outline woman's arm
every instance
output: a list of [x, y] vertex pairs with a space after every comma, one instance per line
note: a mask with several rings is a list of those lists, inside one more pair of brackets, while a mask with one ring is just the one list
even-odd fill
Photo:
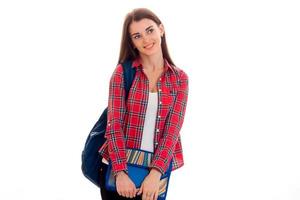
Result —
[[157, 169], [163, 174], [165, 173], [169, 166], [175, 146], [178, 140], [180, 131], [183, 123], [185, 114], [188, 97], [188, 89], [189, 91], [188, 82], [188, 77], [186, 73], [181, 69], [180, 80], [180, 85], [178, 89], [174, 105], [169, 112], [165, 124], [163, 136], [159, 141], [150, 167]]
[[111, 77], [109, 87], [108, 111], [107, 116], [107, 126], [105, 136], [108, 141], [108, 150], [110, 158], [112, 162], [112, 170], [115, 176], [118, 172], [123, 171], [127, 172], [126, 159], [126, 152], [124, 134], [123, 130], [124, 118], [126, 110], [125, 89], [124, 87], [123, 68], [121, 64], [119, 64], [114, 71]]

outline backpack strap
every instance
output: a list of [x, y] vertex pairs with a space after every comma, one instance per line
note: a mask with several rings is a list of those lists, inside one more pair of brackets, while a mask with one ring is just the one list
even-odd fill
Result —
[[136, 68], [132, 67], [132, 60], [126, 60], [126, 61], [122, 63], [124, 79], [125, 94], [126, 100], [127, 100], [129, 92], [130, 89], [134, 79], [136, 71]]

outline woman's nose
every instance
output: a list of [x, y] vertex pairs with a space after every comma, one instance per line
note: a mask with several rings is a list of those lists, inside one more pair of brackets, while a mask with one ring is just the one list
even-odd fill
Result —
[[144, 45], [145, 43], [146, 45], [149, 41], [150, 37], [148, 35], [144, 35], [143, 38]]

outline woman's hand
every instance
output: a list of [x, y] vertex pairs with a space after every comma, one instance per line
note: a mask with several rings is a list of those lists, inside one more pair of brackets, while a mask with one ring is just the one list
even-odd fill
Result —
[[158, 170], [154, 169], [151, 169], [150, 173], [148, 175], [144, 180], [137, 194], [138, 195], [143, 194], [142, 196], [142, 200], [157, 200], [159, 191], [159, 184], [161, 176], [161, 174]]
[[125, 197], [130, 198], [134, 198], [136, 196], [137, 190], [134, 183], [131, 180], [127, 174], [123, 171], [119, 172], [118, 172], [116, 176], [116, 188], [119, 195]]

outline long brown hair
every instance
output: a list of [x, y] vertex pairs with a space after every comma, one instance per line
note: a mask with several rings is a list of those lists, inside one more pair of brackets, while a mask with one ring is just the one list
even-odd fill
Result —
[[[121, 43], [120, 51], [118, 63], [122, 63], [126, 60], [133, 60], [139, 56], [139, 54], [138, 50], [134, 48], [129, 32], [129, 28], [130, 24], [134, 21], [137, 22], [145, 18], [149, 19], [153, 21], [159, 26], [161, 23], [161, 21], [153, 12], [146, 8], [137, 8], [132, 11], [126, 15], [123, 25], [123, 27]], [[169, 54], [166, 41], [166, 34], [164, 33], [162, 37], [161, 44], [161, 45], [163, 56], [170, 64], [174, 65], [174, 64]]]

